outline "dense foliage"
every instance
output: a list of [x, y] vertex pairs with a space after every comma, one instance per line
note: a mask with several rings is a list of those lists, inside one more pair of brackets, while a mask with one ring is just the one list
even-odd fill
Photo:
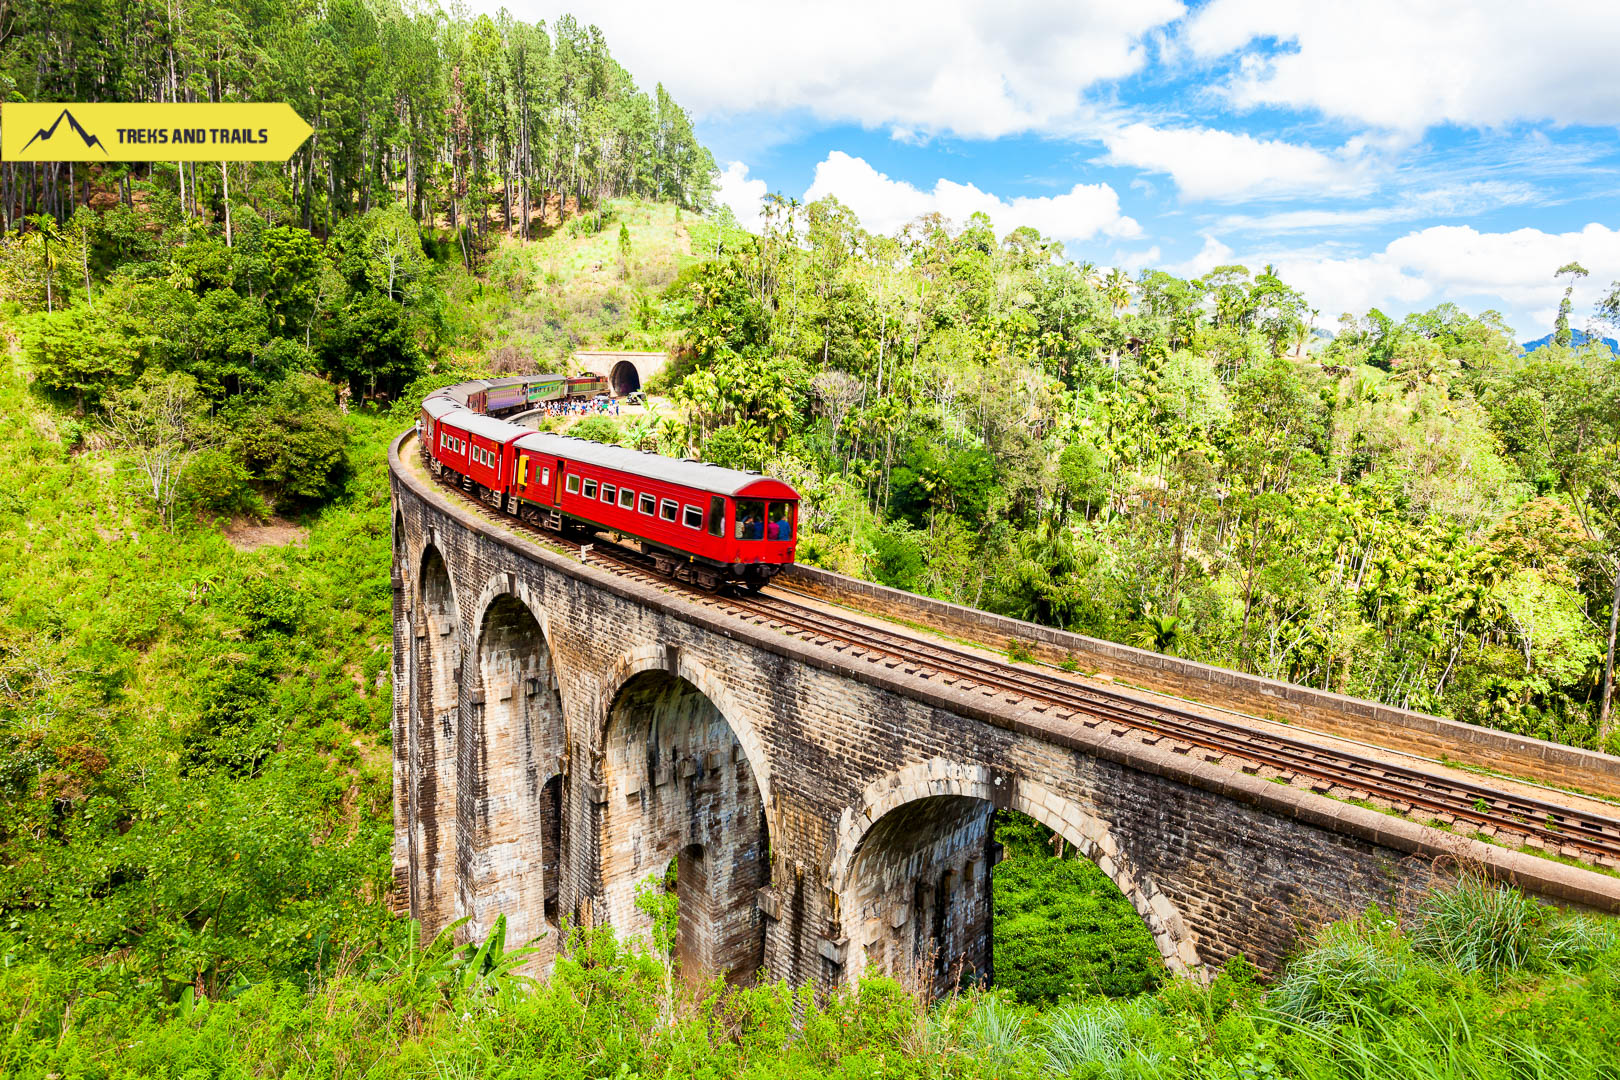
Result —
[[55, 421], [9, 376], [0, 387], [0, 459], [7, 463], [0, 545], [9, 569], [0, 590], [0, 954], [84, 980], [79, 989], [157, 1008], [188, 986], [216, 995], [241, 978], [298, 977], [354, 932], [380, 926], [390, 838], [388, 646], [390, 519], [386, 488], [376, 482], [392, 423], [351, 417], [356, 461], [365, 478], [336, 510], [310, 518], [307, 544], [238, 550], [214, 529], [180, 520], [172, 531], [153, 519], [142, 476], [108, 452], [85, 451], [70, 421]]
[[18, 167], [0, 167], [0, 213], [8, 230], [26, 215], [46, 213], [65, 221], [77, 202], [92, 203], [91, 178], [103, 189], [112, 182], [126, 206], [135, 196], [129, 180], [152, 181], [148, 194], [184, 218], [231, 220], [230, 200], [244, 198], [262, 218], [327, 233], [348, 217], [398, 202], [417, 222], [449, 225], [470, 262], [495, 225], [524, 233], [558, 223], [563, 198], [579, 204], [631, 193], [699, 208], [709, 204], [715, 171], [711, 156], [694, 138], [690, 118], [661, 87], [644, 95], [611, 55], [600, 31], [564, 15], [549, 29], [501, 14], [495, 18], [399, 0], [338, 0], [318, 5], [269, 5], [238, 0], [86, 1], [74, 3], [30, 3], [4, 8], [5, 32], [0, 38], [0, 96], [7, 100], [154, 102], [285, 101], [313, 127], [314, 135], [285, 163]]
[[993, 874], [995, 987], [1020, 1003], [1046, 1007], [1072, 997], [1128, 998], [1153, 989], [1164, 979], [1165, 968], [1154, 941], [1140, 914], [1096, 865], [1070, 849], [1050, 829], [1015, 811], [1002, 811], [997, 814], [996, 839], [1005, 851]]
[[665, 386], [684, 410], [674, 442], [722, 463], [769, 469], [807, 494], [802, 557], [887, 583], [1132, 644], [1552, 739], [1599, 746], [1612, 737], [1614, 615], [1620, 588], [1620, 359], [1601, 347], [1520, 352], [1495, 312], [1473, 317], [1448, 304], [1398, 322], [1378, 311], [1345, 317], [1329, 341], [1315, 335], [1306, 301], [1268, 269], [1222, 266], [1195, 280], [1097, 271], [1026, 228], [1000, 238], [981, 215], [960, 226], [924, 218], [893, 239], [870, 235], [830, 197], [807, 207], [778, 203], [761, 239], [722, 230], [718, 256], [688, 269], [666, 294], [665, 324], [682, 348]]
[[1039, 1014], [997, 993], [968, 993], [927, 1008], [886, 979], [872, 979], [825, 1002], [779, 983], [741, 991], [670, 980], [662, 953], [604, 932], [572, 936], [550, 980], [529, 988], [503, 948], [452, 950], [446, 939], [421, 944], [413, 926], [395, 926], [323, 959], [309, 982], [275, 977], [243, 982], [218, 1000], [188, 994], [164, 1011], [132, 1012], [128, 1002], [90, 992], [87, 979], [31, 962], [0, 969], [0, 1007], [13, 1019], [0, 1033], [0, 1069], [18, 1078], [252, 1076], [857, 1077], [866, 1078], [1203, 1077], [1424, 1078], [1609, 1077], [1620, 1054], [1620, 936], [1610, 921], [1554, 916], [1508, 889], [1467, 880], [1417, 899], [1405, 921], [1378, 911], [1324, 929], [1268, 992], [1242, 961], [1233, 962], [1207, 990], [1183, 979], [1125, 1003], [1092, 997]]

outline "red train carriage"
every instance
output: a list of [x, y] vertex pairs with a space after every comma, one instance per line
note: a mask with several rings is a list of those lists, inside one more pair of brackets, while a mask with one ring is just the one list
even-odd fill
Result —
[[424, 404], [424, 414], [430, 419], [423, 432], [424, 444], [430, 447], [430, 462], [437, 467], [434, 472], [447, 468], [473, 482], [487, 501], [497, 505], [502, 503], [512, 469], [512, 444], [529, 430], [458, 407], [443, 410], [433, 398]]
[[664, 572], [712, 587], [724, 581], [739, 581], [757, 588], [795, 558], [798, 493], [787, 484], [760, 475], [688, 460], [679, 460], [575, 438], [545, 433], [529, 433], [516, 441], [516, 461], [508, 491], [518, 500], [518, 513], [556, 525], [568, 518], [637, 539]]
[[420, 429], [424, 454], [436, 476], [448, 471], [471, 482], [482, 499], [506, 511], [558, 528], [567, 520], [637, 539], [662, 571], [710, 587], [734, 581], [756, 589], [793, 560], [796, 544], [798, 495], [790, 485], [760, 475], [687, 460], [677, 460], [571, 437], [533, 431], [471, 410], [467, 404], [475, 395], [482, 404], [491, 386], [481, 381], [437, 391], [423, 402]]

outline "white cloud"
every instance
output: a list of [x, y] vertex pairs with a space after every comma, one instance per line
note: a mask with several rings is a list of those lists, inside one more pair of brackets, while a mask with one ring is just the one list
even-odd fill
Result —
[[741, 161], [732, 161], [720, 175], [716, 197], [718, 202], [727, 206], [731, 209], [738, 223], [744, 228], [757, 233], [761, 227], [762, 201], [767, 192], [767, 183], [761, 179], [748, 179], [749, 167]]
[[1490, 306], [1502, 311], [1524, 341], [1550, 331], [1564, 285], [1552, 276], [1559, 267], [1572, 260], [1581, 263], [1591, 274], [1574, 290], [1574, 325], [1582, 326], [1608, 283], [1620, 278], [1620, 229], [1593, 223], [1576, 232], [1550, 233], [1530, 228], [1487, 234], [1468, 226], [1434, 226], [1406, 234], [1370, 255], [1344, 257], [1316, 250], [1298, 251], [1255, 249], [1238, 256], [1214, 237], [1205, 235], [1203, 252], [1171, 272], [1200, 275], [1219, 263], [1240, 262], [1254, 270], [1270, 261], [1276, 264], [1283, 279], [1302, 292], [1327, 320], [1346, 310], [1361, 314], [1374, 305], [1396, 315], [1451, 300], [1474, 312]]
[[803, 198], [807, 203], [831, 194], [853, 210], [868, 231], [890, 235], [921, 215], [936, 211], [960, 226], [976, 211], [989, 215], [1000, 235], [1027, 224], [1049, 237], [1065, 241], [1083, 240], [1100, 235], [1127, 239], [1141, 234], [1139, 223], [1121, 213], [1117, 192], [1107, 184], [1077, 184], [1066, 194], [1036, 197], [1021, 196], [1006, 200], [968, 184], [939, 179], [928, 192], [879, 172], [863, 159], [836, 150], [818, 165], [812, 183]]
[[[520, 18], [554, 20], [565, 11], [602, 29], [616, 59], [644, 83], [661, 80], [678, 101], [701, 118], [771, 110], [806, 110], [821, 120], [890, 128], [908, 138], [947, 132], [974, 139], [1062, 128], [1079, 110], [1081, 92], [1091, 85], [1137, 73], [1147, 61], [1144, 37], [1185, 13], [1181, 0], [1141, 0], [1128, 4], [1099, 0], [1054, 4], [1044, 0], [1005, 0], [992, 6], [967, 0], [826, 0], [820, 3], [759, 4], [740, 0], [713, 0], [700, 7], [649, 0], [579, 0], [562, 5], [550, 0], [505, 0], [505, 6]], [[475, 0], [475, 6], [492, 9], [497, 0]]]
[[1188, 21], [1180, 40], [1195, 56], [1207, 60], [1238, 54], [1237, 72], [1225, 88], [1237, 105], [1305, 108], [1394, 131], [1416, 133], [1441, 123], [1490, 128], [1522, 120], [1612, 126], [1620, 112], [1620, 80], [1614, 76], [1615, 57], [1620, 51], [1620, 5], [1608, 0], [1359, 0], [1355, 3], [1302, 3], [1297, 0], [1212, 0]]
[[1234, 263], [1234, 251], [1211, 234], [1203, 234], [1201, 251], [1181, 263], [1165, 266], [1163, 269], [1175, 276], [1190, 278], [1202, 276], [1217, 266]]
[[1535, 189], [1523, 183], [1485, 181], [1412, 192], [1393, 204], [1350, 210], [1318, 208], [1284, 211], [1261, 215], [1228, 215], [1219, 219], [1218, 227], [1224, 230], [1241, 230], [1270, 233], [1368, 227], [1427, 218], [1464, 216], [1531, 202], [1538, 196]]
[[1300, 195], [1359, 195], [1370, 189], [1369, 162], [1365, 146], [1354, 142], [1331, 154], [1310, 147], [1209, 128], [1172, 128], [1133, 123], [1101, 134], [1108, 153], [1100, 160], [1106, 164], [1128, 166], [1170, 175], [1184, 197], [1196, 200], [1232, 200]]

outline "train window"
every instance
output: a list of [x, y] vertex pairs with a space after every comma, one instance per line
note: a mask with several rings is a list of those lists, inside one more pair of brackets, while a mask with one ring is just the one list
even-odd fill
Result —
[[769, 505], [766, 533], [767, 540], [783, 541], [792, 539], [792, 512], [791, 503], [783, 501], [773, 501]]
[[735, 538], [739, 540], [757, 540], [764, 539], [765, 504], [763, 500], [739, 499], [736, 503], [736, 519]]
[[618, 499], [618, 507], [626, 509], [633, 509], [635, 502], [635, 492], [627, 488], [621, 488]]
[[691, 505], [685, 505], [683, 515], [683, 526], [694, 529], [701, 529], [703, 525], [703, 513], [700, 507]]
[[568, 475], [565, 482], [566, 490], [569, 494], [577, 494], [580, 490], [580, 477], [577, 475]]
[[708, 529], [709, 534], [718, 537], [722, 536], [724, 531], [725, 503], [723, 498], [716, 496], [710, 499]]
[[650, 515], [654, 514], [656, 502], [655, 496], [649, 493], [643, 493], [640, 497], [639, 512], [643, 514]]
[[665, 521], [675, 522], [677, 516], [678, 504], [673, 500], [665, 499], [661, 501], [660, 510], [660, 518]]
[[605, 503], [612, 504], [616, 501], [617, 495], [617, 486], [610, 484], [603, 484], [601, 490], [601, 500]]
[[593, 479], [585, 479], [583, 487], [583, 497], [587, 499], [594, 499], [597, 494], [598, 482]]
[[541, 471], [540, 483], [543, 485], [549, 485], [550, 477], [550, 471], [549, 467], [545, 467]]

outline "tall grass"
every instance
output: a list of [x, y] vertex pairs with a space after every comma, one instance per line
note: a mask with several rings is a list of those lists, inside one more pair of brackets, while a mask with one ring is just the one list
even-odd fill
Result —
[[1509, 887], [1470, 874], [1448, 887], [1433, 889], [1419, 903], [1410, 937], [1414, 950], [1465, 972], [1479, 972], [1496, 983], [1521, 971], [1542, 969], [1551, 959], [1547, 909], [1533, 899]]

